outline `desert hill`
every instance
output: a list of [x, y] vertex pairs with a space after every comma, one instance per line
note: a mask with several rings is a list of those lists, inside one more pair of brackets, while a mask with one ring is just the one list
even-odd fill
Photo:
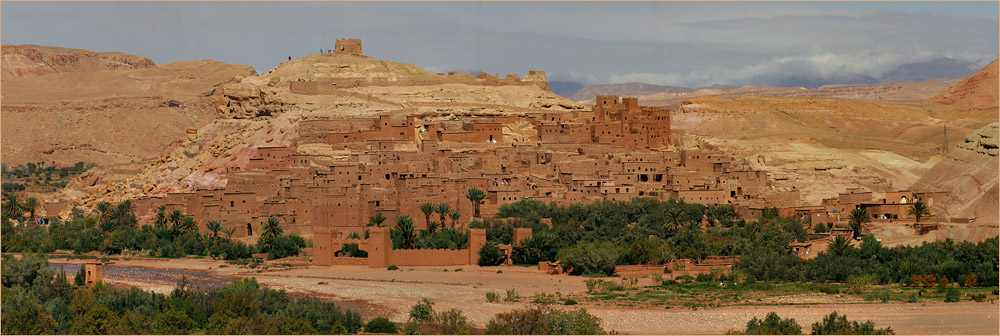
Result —
[[118, 52], [104, 52], [98, 53], [86, 50], [30, 45], [16, 45], [2, 44], [2, 60], [0, 66], [2, 70], [2, 80], [5, 81], [12, 78], [29, 77], [54, 73], [73, 72], [86, 72], [104, 70], [142, 69], [156, 67], [155, 63], [150, 59], [144, 57]]
[[959, 82], [948, 88], [939, 94], [927, 100], [926, 104], [937, 104], [967, 106], [988, 105], [996, 105], [1000, 104], [998, 97], [1000, 93], [1000, 81], [998, 81], [998, 60], [994, 60], [993, 62], [971, 76]]
[[[116, 59], [126, 54], [104, 53], [45, 47], [35, 47], [27, 50], [41, 50], [43, 63], [61, 65], [54, 68], [61, 71], [37, 76], [13, 76], [4, 79], [2, 90], [2, 160], [9, 164], [44, 161], [60, 164], [72, 164], [79, 161], [102, 164], [127, 162], [151, 156], [170, 143], [184, 138], [188, 128], [197, 128], [214, 120], [217, 114], [212, 96], [219, 86], [242, 76], [255, 76], [256, 72], [249, 66], [228, 64], [215, 61], [192, 61], [172, 63], [156, 67], [152, 63], [136, 62], [140, 68], [125, 66], [106, 66], [95, 59]], [[58, 61], [65, 59], [78, 61]]]
[[[750, 96], [795, 97], [823, 98], [851, 100], [894, 102], [920, 102], [942, 91], [960, 80], [956, 79], [936, 79], [918, 82], [902, 82], [883, 84], [857, 85], [829, 85], [814, 89], [808, 89], [804, 87], [776, 87], [760, 85], [747, 85], [738, 87], [719, 85], [687, 91], [663, 92], [644, 94], [636, 94], [642, 104], [672, 107], [687, 99], [708, 96], [713, 96], [727, 98], [736, 98]], [[588, 106], [593, 105], [593, 95], [579, 102]]]
[[587, 86], [565, 97], [577, 101], [593, 100], [596, 95], [627, 95], [631, 96], [638, 95], [645, 95], [659, 93], [679, 93], [695, 91], [695, 89], [676, 86], [665, 86], [634, 82], [631, 83], [594, 85]]
[[716, 97], [700, 97], [682, 102], [672, 115], [672, 125], [716, 146], [721, 150], [745, 159], [752, 167], [770, 172], [785, 188], [799, 188], [805, 203], [817, 203], [823, 198], [831, 197], [851, 186], [862, 186], [877, 192], [905, 189], [917, 180], [941, 158], [945, 121], [948, 126], [948, 143], [958, 143], [967, 134], [996, 120], [995, 111], [989, 108], [936, 106], [808, 98], [780, 97], [744, 97], [731, 99]]

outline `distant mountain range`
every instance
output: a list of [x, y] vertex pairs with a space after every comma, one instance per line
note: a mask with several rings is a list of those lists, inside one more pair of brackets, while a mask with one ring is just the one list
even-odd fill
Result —
[[[870, 76], [857, 76], [839, 79], [834, 81], [795, 77], [784, 78], [761, 86], [784, 87], [800, 87], [812, 89], [833, 85], [865, 85], [904, 82], [920, 82], [934, 79], [951, 78], [963, 78], [969, 76], [978, 70], [972, 62], [962, 61], [949, 58], [940, 58], [929, 61], [917, 62], [904, 64], [878, 77]], [[584, 101], [590, 99], [599, 94], [636, 95], [647, 95], [659, 93], [683, 93], [706, 89], [711, 90], [732, 90], [741, 86], [716, 84], [708, 87], [692, 88], [673, 86], [665, 86], [636, 82], [616, 84], [593, 85], [587, 86], [577, 83], [565, 81], [550, 81], [550, 87], [552, 92], [576, 101]]]

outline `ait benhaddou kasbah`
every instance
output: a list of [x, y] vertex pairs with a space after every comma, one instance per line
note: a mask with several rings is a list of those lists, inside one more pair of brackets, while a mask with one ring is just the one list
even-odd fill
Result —
[[1000, 135], [999, 2], [321, 2], [191, 2], [4, 2], [0, 102], [2, 334], [376, 334], [501, 335], [1000, 334]]

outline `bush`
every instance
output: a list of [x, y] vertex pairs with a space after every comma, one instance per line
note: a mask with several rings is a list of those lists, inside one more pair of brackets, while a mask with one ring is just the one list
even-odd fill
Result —
[[583, 309], [572, 311], [560, 311], [540, 305], [530, 308], [510, 311], [498, 314], [487, 323], [486, 334], [516, 335], [593, 335], [606, 333], [600, 325], [600, 319], [590, 314]]
[[515, 289], [511, 288], [513, 289], [509, 289], [506, 291], [506, 295], [504, 299], [505, 302], [519, 302], [520, 300], [520, 296]]
[[959, 302], [961, 297], [960, 293], [957, 289], [953, 288], [949, 288], [946, 293], [944, 302]]
[[563, 303], [563, 304], [568, 306], [571, 305], [575, 305], [579, 303], [575, 300], [571, 298], [566, 298]]
[[399, 267], [395, 265], [391, 265], [387, 267], [387, 270], [399, 270]]
[[833, 312], [825, 317], [822, 322], [817, 322], [812, 325], [812, 335], [892, 335], [894, 333], [890, 327], [882, 329], [875, 329], [873, 321], [867, 321], [864, 323], [859, 323], [855, 321], [848, 321], [845, 315], [838, 315], [837, 312]]
[[472, 326], [465, 315], [458, 308], [452, 308], [450, 310], [436, 314], [434, 320], [434, 326], [441, 333], [447, 335], [466, 335], [471, 334]]
[[366, 324], [363, 330], [368, 333], [391, 334], [395, 334], [399, 332], [396, 325], [384, 317], [378, 317], [373, 319]]
[[986, 298], [986, 295], [981, 293], [975, 293], [977, 294], [973, 294], [969, 295], [970, 299], [977, 302], [984, 302]]
[[487, 241], [479, 251], [479, 260], [478, 264], [481, 266], [496, 266], [502, 264], [504, 260], [505, 256], [503, 253], [495, 243]]
[[611, 243], [600, 243], [578, 242], [577, 244], [559, 251], [558, 258], [564, 266], [572, 270], [570, 274], [575, 275], [590, 275], [609, 276], [613, 274], [619, 254]]
[[827, 224], [821, 223], [816, 223], [813, 228], [814, 233], [825, 233], [829, 231], [829, 227]]
[[695, 278], [689, 275], [683, 275], [675, 277], [675, 280], [680, 281], [693, 281]]
[[746, 329], [743, 333], [747, 335], [796, 335], [801, 334], [801, 327], [793, 318], [781, 319], [776, 313], [772, 312], [767, 314], [764, 320], [760, 320], [755, 317], [750, 320], [747, 324]]
[[492, 291], [486, 293], [486, 298], [488, 302], [496, 302], [500, 300], [500, 296], [499, 293]]

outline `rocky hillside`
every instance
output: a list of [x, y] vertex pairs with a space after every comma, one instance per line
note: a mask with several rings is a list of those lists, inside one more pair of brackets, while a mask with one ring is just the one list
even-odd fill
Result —
[[672, 127], [689, 133], [717, 146], [722, 150], [744, 159], [755, 168], [766, 170], [775, 177], [779, 186], [796, 187], [802, 192], [804, 202], [817, 203], [823, 198], [835, 196], [837, 192], [844, 192], [848, 186], [861, 186], [880, 192], [905, 189], [921, 177], [941, 157], [945, 120], [948, 127], [948, 143], [958, 143], [969, 132], [996, 121], [996, 111], [991, 109], [850, 101], [830, 99], [779, 97], [746, 97], [731, 99], [715, 97], [702, 97], [684, 101], [672, 114]]
[[98, 53], [86, 50], [30, 45], [16, 45], [3, 44], [0, 48], [2, 48], [2, 60], [0, 60], [0, 67], [3, 81], [14, 78], [29, 77], [62, 72], [87, 72], [103, 70], [120, 70], [152, 68], [156, 66], [152, 60], [144, 57], [124, 53], [112, 52], [106, 52]]
[[976, 218], [977, 223], [997, 224], [1000, 220], [998, 209], [1000, 190], [998, 190], [998, 172], [1000, 172], [1000, 161], [998, 161], [998, 136], [998, 123], [995, 122], [974, 131], [962, 142], [951, 150], [946, 157], [927, 172], [911, 186], [911, 190], [947, 191], [953, 199], [945, 205], [946, 216], [953, 217]]
[[967, 106], [990, 105], [996, 105], [1000, 104], [998, 97], [1000, 93], [1000, 80], [998, 80], [998, 71], [1000, 71], [998, 67], [998, 60], [994, 60], [993, 62], [971, 76], [948, 88], [939, 94], [927, 100], [926, 104], [937, 104]]
[[[64, 56], [77, 62], [55, 62], [55, 54], [41, 54], [45, 64], [64, 64], [60, 71], [38, 76], [12, 76], [4, 80], [2, 90], [2, 161], [14, 165], [26, 162], [53, 161], [59, 164], [72, 164], [79, 161], [102, 164], [130, 162], [151, 156], [170, 143], [185, 138], [189, 128], [197, 128], [209, 123], [217, 117], [213, 96], [222, 84], [232, 82], [238, 77], [257, 76], [250, 66], [228, 64], [215, 61], [192, 61], [172, 63], [156, 67], [140, 58], [124, 58], [123, 66], [93, 65], [99, 63], [81, 55], [97, 55], [90, 58], [108, 57], [120, 54], [82, 52]], [[64, 50], [68, 49], [37, 47], [43, 50]]]

